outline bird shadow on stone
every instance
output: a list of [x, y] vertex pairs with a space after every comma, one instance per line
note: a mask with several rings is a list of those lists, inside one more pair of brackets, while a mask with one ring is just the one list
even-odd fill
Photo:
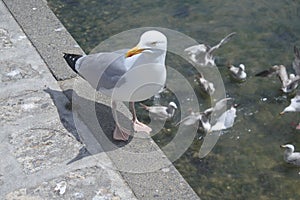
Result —
[[[115, 121], [113, 116], [111, 107], [98, 102], [92, 101], [80, 96], [74, 91], [70, 89], [63, 91], [53, 90], [47, 87], [44, 91], [50, 95], [57, 109], [61, 121], [66, 130], [72, 134], [76, 140], [84, 145], [79, 151], [78, 155], [67, 163], [68, 164], [80, 160], [85, 157], [103, 152], [113, 151], [126, 145], [132, 139], [131, 135], [128, 141], [116, 141], [112, 138], [115, 125]], [[120, 112], [118, 112], [119, 123], [124, 127], [132, 131], [131, 120]]]

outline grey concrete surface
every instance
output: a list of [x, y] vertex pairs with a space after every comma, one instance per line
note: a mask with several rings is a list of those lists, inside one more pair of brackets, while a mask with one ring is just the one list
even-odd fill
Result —
[[[87, 83], [73, 73], [67, 66], [62, 57], [62, 52], [84, 53], [64, 27], [47, 6], [47, 2], [43, 0], [1, 0], [0, 5], [0, 60], [1, 66], [0, 71], [1, 83], [0, 96], [1, 100], [0, 123], [3, 128], [0, 131], [0, 152], [4, 155], [0, 164], [0, 198], [9, 199], [162, 199], [199, 199], [199, 198], [151, 138], [143, 133], [136, 133], [128, 143], [112, 141], [112, 133], [114, 126], [114, 121], [111, 113], [110, 99], [94, 91]], [[119, 116], [123, 124], [129, 127], [130, 121], [130, 114], [126, 106], [118, 103]]]
[[[14, 19], [2, 1], [0, 1], [0, 97], [0, 122], [1, 126], [0, 133], [0, 150], [1, 154], [0, 171], [0, 199], [126, 199], [136, 199], [132, 191], [117, 171], [106, 166], [113, 165], [110, 159], [105, 153], [89, 156], [69, 164], [85, 147], [81, 142], [74, 131], [66, 128], [72, 126], [69, 120], [72, 115], [71, 111], [64, 108], [69, 101], [62, 92], [57, 82], [52, 75], [44, 62]], [[47, 92], [48, 87], [61, 93], [55, 94], [55, 99], [60, 102], [59, 112], [57, 107], [54, 103], [53, 96]]]

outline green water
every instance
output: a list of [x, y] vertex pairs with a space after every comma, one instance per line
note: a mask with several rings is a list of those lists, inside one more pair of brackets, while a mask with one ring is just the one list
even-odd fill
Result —
[[[178, 0], [170, 1], [163, 1], [103, 0], [99, 1], [87, 0], [48, 0], [50, 6], [69, 31], [85, 51], [89, 52], [102, 41], [115, 34], [129, 29], [149, 26], [169, 28], [183, 33], [195, 39], [200, 43], [214, 44], [230, 32], [237, 32], [237, 34], [231, 41], [216, 52], [219, 69], [225, 85], [228, 96], [233, 97], [239, 105], [236, 122], [233, 128], [225, 132], [209, 155], [202, 159], [197, 158], [202, 141], [195, 138], [194, 142], [185, 154], [174, 163], [177, 168], [202, 199], [300, 199], [300, 168], [290, 166], [284, 163], [282, 157], [283, 153], [279, 146], [285, 143], [293, 143], [300, 152], [300, 131], [295, 130], [295, 126], [300, 120], [299, 113], [290, 113], [283, 116], [278, 115], [289, 102], [291, 96], [284, 95], [279, 91], [280, 83], [275, 77], [270, 80], [254, 77], [254, 74], [275, 64], [282, 64], [290, 68], [293, 57], [293, 46], [297, 44], [300, 48], [300, 3], [295, 0], [262, 0], [257, 2], [244, 0], [228, 0], [182, 1]], [[249, 79], [243, 83], [233, 82], [224, 66], [228, 61], [234, 64], [245, 63]], [[175, 128], [169, 122], [163, 131], [153, 137], [159, 146], [164, 146], [169, 141]], [[204, 102], [205, 98], [199, 95], [199, 100]], [[167, 63], [171, 61], [167, 58]], [[261, 100], [266, 97], [266, 101]]]

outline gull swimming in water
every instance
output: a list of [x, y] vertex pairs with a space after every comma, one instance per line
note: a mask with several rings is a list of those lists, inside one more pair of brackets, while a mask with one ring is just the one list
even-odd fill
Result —
[[230, 72], [230, 73], [234, 79], [241, 81], [244, 81], [246, 79], [247, 75], [245, 71], [245, 65], [243, 64], [241, 64], [237, 67], [236, 67], [233, 65], [229, 65], [228, 68]]
[[129, 108], [133, 116], [132, 120], [134, 131], [144, 131], [149, 133], [152, 129], [144, 124], [138, 121], [133, 102], [145, 100], [156, 94], [164, 87], [166, 80], [166, 72], [165, 61], [167, 46], [167, 39], [165, 35], [158, 31], [152, 30], [142, 34], [138, 43], [133, 49], [121, 50], [113, 52], [104, 52], [88, 55], [63, 54], [65, 59], [71, 68], [88, 82], [96, 90], [112, 98], [112, 108], [116, 122], [116, 126], [112, 137], [116, 140], [120, 140], [127, 141], [131, 132], [120, 125], [117, 118], [116, 107], [116, 101], [125, 101], [129, 102]]
[[201, 74], [195, 76], [197, 82], [198, 82], [201, 89], [201, 90], [207, 94], [211, 95], [215, 92], [215, 88], [213, 83], [211, 82], [210, 82], [204, 78], [203, 74], [199, 73]]
[[171, 102], [167, 105], [169, 106], [161, 106], [157, 105], [153, 106], [148, 106], [141, 103], [140, 104], [143, 108], [156, 116], [160, 119], [163, 120], [169, 119], [173, 117], [177, 108], [177, 105], [173, 102]]
[[281, 115], [287, 112], [300, 112], [300, 90], [298, 91], [297, 92], [297, 93], [294, 98], [291, 99], [291, 102], [289, 106], [288, 106], [280, 113]]
[[284, 161], [290, 164], [297, 165], [295, 166], [300, 166], [300, 153], [298, 152], [294, 152], [295, 149], [293, 145], [289, 144], [285, 144], [287, 145], [281, 145], [282, 148], [285, 148], [284, 157]]
[[189, 47], [184, 50], [189, 56], [192, 62], [199, 64], [203, 66], [216, 66], [215, 61], [215, 59], [213, 55], [213, 52], [221, 46], [229, 41], [233, 35], [234, 36], [236, 33], [234, 32], [232, 33], [231, 33], [224, 38], [216, 45], [212, 47], [208, 46], [210, 45], [202, 44], [196, 45]]

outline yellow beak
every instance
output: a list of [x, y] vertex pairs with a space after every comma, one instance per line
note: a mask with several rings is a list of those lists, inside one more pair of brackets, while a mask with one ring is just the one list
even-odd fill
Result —
[[130, 57], [140, 53], [146, 49], [139, 48], [138, 46], [135, 47], [127, 51], [129, 52], [126, 53], [126, 57]]

